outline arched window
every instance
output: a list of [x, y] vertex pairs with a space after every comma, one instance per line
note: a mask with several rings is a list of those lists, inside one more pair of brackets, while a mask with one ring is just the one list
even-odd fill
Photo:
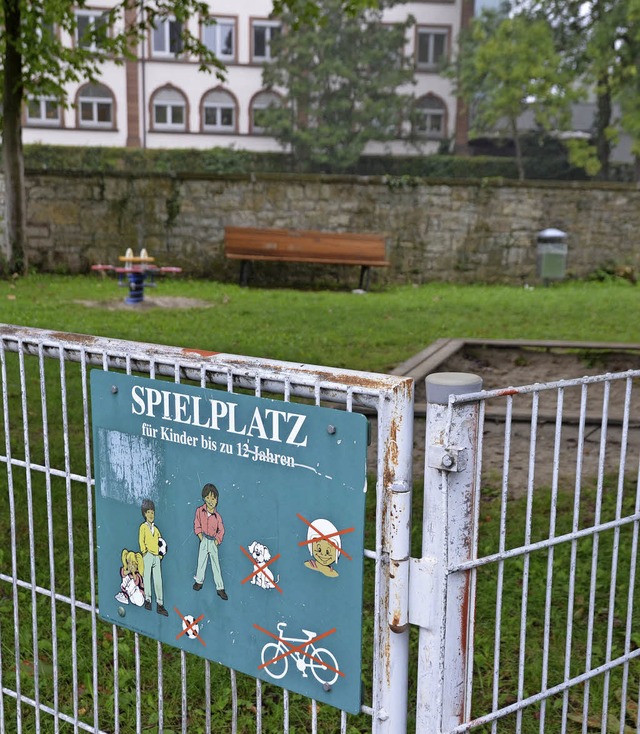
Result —
[[185, 97], [180, 91], [174, 88], [165, 87], [154, 94], [152, 102], [152, 112], [153, 128], [156, 130], [165, 130], [186, 131], [187, 127], [187, 106]]
[[255, 134], [264, 134], [263, 112], [270, 108], [282, 106], [282, 101], [279, 95], [270, 91], [264, 91], [255, 95], [251, 102], [250, 112], [251, 128], [251, 132]]
[[236, 129], [236, 103], [234, 98], [230, 93], [220, 89], [216, 89], [209, 92], [203, 97], [202, 106], [202, 130], [208, 132], [234, 132]]
[[79, 113], [79, 127], [95, 127], [114, 128], [114, 102], [112, 93], [107, 87], [101, 84], [88, 84], [81, 88], [78, 93], [78, 100], [77, 105]]
[[418, 136], [436, 139], [440, 139], [445, 137], [446, 133], [446, 106], [442, 100], [434, 95], [430, 94], [420, 98], [416, 102], [414, 112], [414, 131]]

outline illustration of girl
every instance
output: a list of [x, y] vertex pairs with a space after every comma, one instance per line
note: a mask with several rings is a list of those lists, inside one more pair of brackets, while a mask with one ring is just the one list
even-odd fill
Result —
[[144, 584], [143, 580], [144, 564], [141, 553], [137, 553], [123, 548], [122, 555], [122, 566], [120, 570], [121, 580], [120, 590], [115, 598], [121, 603], [126, 604], [130, 602], [137, 606], [143, 606], [145, 601], [144, 594]]
[[312, 522], [307, 532], [307, 543], [311, 558], [303, 564], [308, 568], [318, 571], [329, 577], [335, 577], [339, 575], [333, 566], [337, 564], [341, 548], [341, 540], [338, 530], [332, 522], [326, 519], [319, 518]]

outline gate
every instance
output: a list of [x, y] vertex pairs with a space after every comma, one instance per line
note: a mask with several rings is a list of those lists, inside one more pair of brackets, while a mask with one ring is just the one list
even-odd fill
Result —
[[[504, 390], [482, 391], [480, 379], [467, 375], [432, 375], [427, 379], [424, 484], [412, 486], [414, 383], [408, 379], [0, 325], [0, 365], [2, 384], [1, 461], [4, 465], [0, 521], [0, 728], [4, 732], [130, 732], [361, 731], [436, 734], [460, 732], [638, 732], [638, 707], [640, 638], [636, 576], [638, 550], [640, 433], [636, 371]], [[98, 608], [89, 382], [90, 368], [198, 386], [366, 413], [372, 428], [366, 534], [361, 714], [351, 715], [100, 620]]]
[[[241, 732], [374, 730], [381, 732], [402, 730], [407, 709], [408, 629], [406, 617], [407, 573], [395, 573], [396, 561], [408, 558], [413, 402], [413, 384], [410, 379], [307, 366], [9, 326], [0, 327], [3, 420], [0, 461], [4, 464], [0, 526], [0, 728], [1, 732]], [[364, 669], [361, 714], [352, 715], [301, 697], [103, 621], [98, 616], [95, 555], [94, 486], [91, 456], [89, 369], [109, 370], [192, 385], [369, 412], [377, 434], [371, 452], [376, 477], [370, 488], [367, 510], [372, 530], [365, 537]]]
[[615, 732], [621, 734], [639, 731], [638, 696], [640, 681], [640, 595], [636, 582], [640, 496], [638, 473], [640, 451], [638, 370], [480, 393], [480, 380], [464, 373], [428, 376], [424, 516], [421, 558], [412, 560], [410, 620], [420, 626], [416, 730], [420, 732]]

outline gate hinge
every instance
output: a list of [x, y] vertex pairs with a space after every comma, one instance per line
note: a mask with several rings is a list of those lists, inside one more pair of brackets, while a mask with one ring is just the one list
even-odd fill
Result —
[[457, 472], [463, 471], [466, 467], [467, 463], [467, 450], [462, 448], [446, 448], [440, 445], [433, 445], [428, 447], [427, 463], [428, 467], [444, 471]]

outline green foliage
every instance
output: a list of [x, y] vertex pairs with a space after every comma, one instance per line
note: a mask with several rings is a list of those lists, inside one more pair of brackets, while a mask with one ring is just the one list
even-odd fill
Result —
[[[635, 0], [529, 0], [519, 0], [518, 6], [548, 20], [552, 27], [558, 47], [562, 49], [561, 63], [574, 75], [574, 84], [596, 93], [597, 112], [594, 122], [595, 146], [603, 177], [609, 177], [610, 169], [609, 162], [613, 131], [624, 130], [632, 137], [634, 152], [638, 155], [640, 134], [640, 107], [637, 102], [639, 89], [638, 74], [640, 67], [640, 3]], [[615, 115], [613, 102], [618, 102], [622, 108], [619, 120]]]
[[33, 144], [25, 146], [25, 166], [27, 170], [84, 171], [112, 172], [117, 171], [144, 173], [172, 173], [189, 172], [227, 175], [249, 173], [257, 167], [261, 170], [272, 170], [280, 156], [265, 154], [256, 155], [245, 151], [238, 151], [228, 148], [214, 148], [205, 150], [189, 149], [135, 149], [125, 148], [57, 146]]
[[[285, 148], [291, 148], [297, 170], [320, 169], [330, 171], [345, 171], [355, 164], [367, 142], [391, 140], [397, 137], [402, 124], [409, 116], [411, 99], [409, 95], [399, 93], [397, 89], [413, 81], [412, 62], [403, 52], [406, 32], [413, 23], [413, 19], [390, 26], [382, 23], [382, 10], [378, 8], [349, 17], [340, 12], [342, 0], [318, 0], [318, 16], [299, 23], [295, 30], [283, 34], [271, 44], [276, 58], [262, 71], [265, 86], [285, 89], [284, 105], [266, 110], [260, 122]], [[284, 28], [290, 27], [296, 19], [289, 13], [282, 15]]]
[[454, 81], [457, 91], [471, 108], [473, 132], [505, 132], [514, 140], [520, 177], [524, 179], [524, 169], [520, 147], [519, 118], [526, 112], [532, 112], [539, 128], [546, 131], [566, 129], [569, 123], [569, 106], [575, 95], [571, 88], [571, 79], [563, 69], [549, 23], [543, 18], [531, 18], [524, 14], [504, 17], [500, 12], [486, 10], [474, 19], [469, 30], [461, 36], [457, 63], [448, 69], [448, 74]]
[[617, 73], [612, 84], [614, 97], [619, 102], [621, 110], [620, 122], [621, 128], [630, 135], [632, 140], [632, 152], [640, 159], [640, 2], [636, 0], [627, 0], [624, 14], [618, 29], [618, 37], [624, 38], [625, 43], [619, 43], [618, 49], [619, 57], [619, 62], [616, 66]]
[[572, 163], [577, 166], [584, 169], [587, 174], [591, 176], [595, 176], [601, 168], [601, 164], [597, 156], [597, 150], [595, 146], [588, 141], [583, 139], [574, 138], [566, 140], [566, 144], [569, 154], [569, 158]]
[[[260, 153], [235, 150], [228, 148], [194, 149], [145, 149], [59, 146], [36, 144], [24, 146], [25, 167], [27, 171], [68, 171], [154, 173], [237, 175], [256, 173], [289, 173], [293, 167], [292, 156], [282, 153]], [[494, 178], [514, 179], [519, 175], [512, 157], [478, 155], [471, 157], [433, 154], [428, 156], [362, 156], [348, 173], [367, 176], [385, 176], [390, 179], [447, 178], [481, 179]], [[545, 149], [542, 155], [537, 145], [528, 145], [525, 138], [523, 147], [525, 163], [530, 179], [581, 180], [587, 178], [584, 169], [570, 165], [560, 147]], [[632, 172], [630, 167], [620, 166], [617, 179], [623, 181], [631, 180]]]

